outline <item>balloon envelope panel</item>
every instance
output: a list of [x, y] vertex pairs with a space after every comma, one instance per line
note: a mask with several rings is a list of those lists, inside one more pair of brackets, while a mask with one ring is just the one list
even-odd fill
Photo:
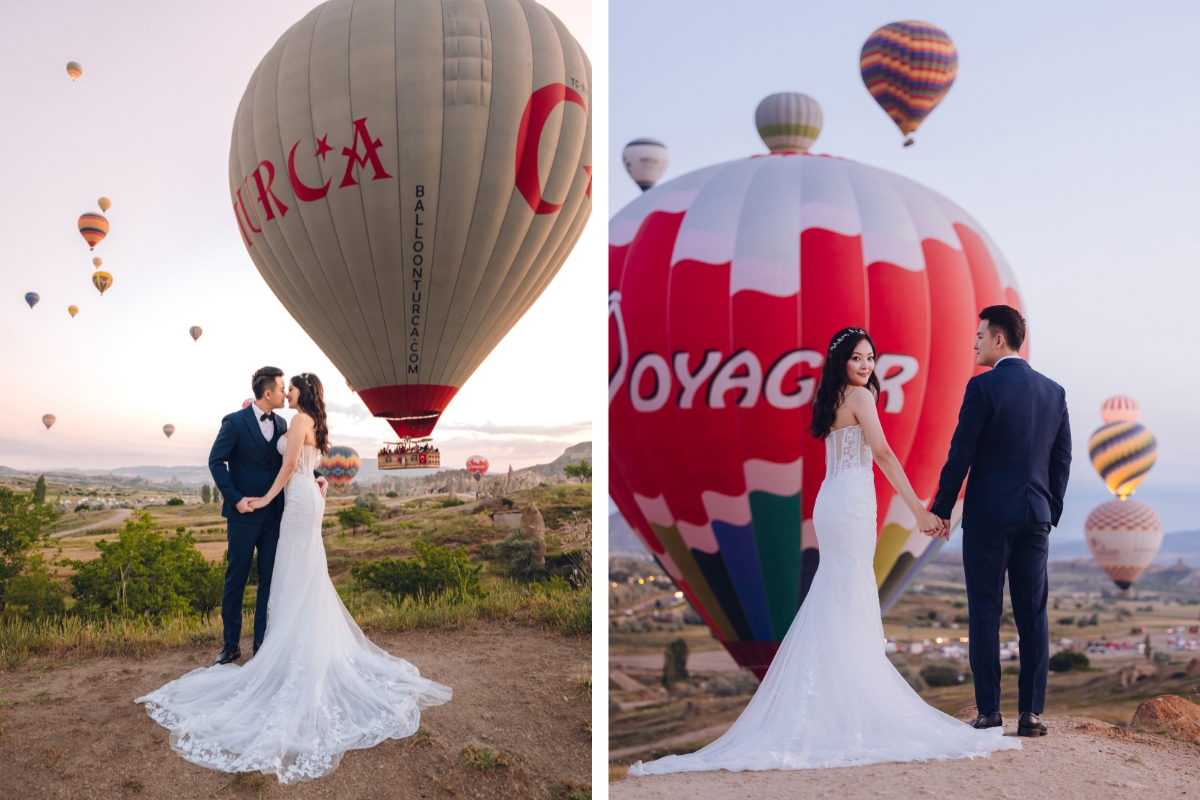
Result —
[[318, 471], [324, 475], [337, 494], [342, 494], [350, 484], [359, 471], [362, 462], [358, 454], [353, 448], [342, 446], [336, 446], [322, 456]]
[[[790, 625], [820, 561], [811, 511], [824, 474], [824, 444], [807, 433], [815, 385], [831, 335], [846, 325], [865, 326], [877, 343], [883, 392], [879, 408], [885, 432], [920, 497], [931, 501], [952, 434], [966, 381], [976, 372], [972, 347], [979, 309], [999, 302], [1021, 307], [1019, 292], [1007, 263], [977, 222], [950, 201], [901, 176], [845, 160], [800, 154], [759, 157], [709, 167], [656, 186], [619, 212], [610, 222], [610, 492], [622, 513], [739, 663], [762, 673]], [[885, 606], [935, 551], [885, 480], [876, 472], [878, 546], [874, 569]]]
[[1123, 590], [1128, 589], [1158, 552], [1164, 535], [1163, 525], [1156, 512], [1149, 506], [1133, 500], [1112, 500], [1098, 506], [1089, 515], [1085, 524], [1085, 537], [1096, 564]]
[[229, 163], [231, 201], [247, 252], [276, 296], [355, 388], [374, 416], [385, 418], [401, 436], [426, 436], [460, 387], [549, 284], [572, 249], [591, 210], [591, 64], [559, 19], [530, 0], [331, 0], [317, 7], [284, 34], [256, 68], [236, 113]]

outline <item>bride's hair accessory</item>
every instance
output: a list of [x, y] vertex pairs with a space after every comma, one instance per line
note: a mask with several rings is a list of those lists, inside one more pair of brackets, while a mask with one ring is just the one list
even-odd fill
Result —
[[867, 335], [866, 331], [858, 328], [847, 328], [833, 339], [829, 347], [829, 352], [832, 353], [842, 341], [852, 335]]

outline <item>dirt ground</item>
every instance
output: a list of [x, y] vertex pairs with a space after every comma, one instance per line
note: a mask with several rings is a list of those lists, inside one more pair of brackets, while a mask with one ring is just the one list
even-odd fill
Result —
[[[1021, 751], [1002, 751], [984, 759], [921, 763], [889, 764], [822, 770], [729, 773], [725, 771], [622, 779], [610, 785], [610, 800], [650, 800], [685, 797], [697, 800], [828, 798], [843, 800], [935, 797], [952, 799], [989, 800], [993, 798], [1053, 798], [1057, 800], [1093, 800], [1100, 796], [1129, 796], [1145, 798], [1194, 797], [1200, 794], [1200, 746], [1130, 731], [1085, 717], [1048, 718], [1049, 735], [1035, 739], [1024, 738]], [[1015, 735], [1015, 719], [1006, 723], [1009, 735]]]
[[[167, 731], [152, 721], [132, 700], [198, 666], [210, 663], [217, 653], [211, 645], [169, 651], [143, 659], [113, 658], [54, 664], [31, 661], [16, 670], [0, 671], [0, 798], [173, 798], [322, 797], [403, 800], [422, 798], [557, 798], [570, 788], [590, 784], [590, 694], [580, 681], [590, 677], [590, 637], [568, 637], [526, 628], [483, 623], [469, 631], [418, 631], [370, 634], [377, 645], [416, 664], [423, 675], [453, 688], [453, 701], [422, 713], [422, 724], [432, 735], [388, 741], [372, 749], [349, 751], [334, 774], [294, 787], [280, 787], [274, 778], [259, 774], [235, 776], [192, 765], [170, 751]], [[510, 757], [511, 764], [488, 771], [464, 767], [462, 750], [466, 745], [495, 748]]]

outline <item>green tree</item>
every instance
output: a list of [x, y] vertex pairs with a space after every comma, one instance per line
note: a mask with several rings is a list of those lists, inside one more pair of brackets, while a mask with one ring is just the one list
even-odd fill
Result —
[[4, 610], [10, 580], [22, 572], [32, 555], [42, 536], [43, 529], [55, 519], [55, 512], [52, 506], [35, 504], [32, 493], [18, 493], [7, 487], [0, 487], [0, 611]]
[[206, 484], [204, 484], [201, 489], [200, 495], [202, 503], [207, 504], [211, 501], [212, 497], [212, 493], [210, 487]]
[[185, 502], [182, 498], [176, 497], [172, 497], [167, 501], [166, 506], [181, 506], [185, 504]]
[[8, 610], [15, 610], [20, 617], [30, 620], [46, 617], [61, 617], [65, 612], [65, 587], [54, 575], [47, 566], [41, 553], [36, 553], [27, 562], [22, 572], [10, 581], [5, 597]]
[[368, 526], [373, 522], [373, 517], [368, 509], [355, 505], [337, 512], [337, 519], [339, 524], [344, 528], [350, 528], [352, 533], [356, 533], [361, 527]]
[[87, 562], [63, 559], [63, 563], [77, 570], [70, 578], [79, 613], [89, 617], [116, 616], [158, 618], [195, 610], [195, 582], [192, 578], [210, 566], [194, 546], [194, 538], [189, 534], [176, 534], [169, 539], [154, 531], [154, 522], [148, 513], [129, 518], [117, 542], [99, 541], [100, 557]]
[[37, 481], [33, 493], [33, 502], [37, 505], [42, 505], [45, 503], [46, 489], [46, 483], [44, 475], [40, 475]]
[[570, 479], [578, 478], [581, 484], [590, 481], [592, 477], [592, 467], [589, 461], [585, 459], [581, 461], [579, 465], [567, 465], [564, 469], [566, 476]]
[[222, 502], [222, 497], [219, 489], [214, 485], [212, 490], [212, 494], [213, 502], [219, 504]]
[[667, 645], [664, 654], [664, 663], [662, 684], [669, 692], [677, 682], [689, 680], [687, 662], [689, 649], [686, 640], [680, 638]]

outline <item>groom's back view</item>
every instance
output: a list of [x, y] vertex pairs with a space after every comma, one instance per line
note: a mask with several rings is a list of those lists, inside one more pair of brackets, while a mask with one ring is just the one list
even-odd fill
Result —
[[1071, 441], [1065, 392], [1061, 386], [1037, 372], [1017, 354], [1025, 337], [1025, 321], [1015, 309], [1001, 305], [983, 309], [976, 342], [977, 364], [993, 369], [972, 378], [968, 383], [948, 458], [931, 511], [948, 522], [965, 477], [970, 470], [963, 512], [963, 559], [969, 606], [969, 647], [978, 711], [975, 727], [1000, 726], [1000, 662], [999, 629], [1006, 572], [1008, 577], [1013, 615], [1020, 636], [1019, 735], [1044, 735], [1046, 728], [1039, 718], [1044, 709], [1048, 663], [1047, 579], [1046, 570], [1049, 532], [1061, 515], [1071, 460]]
[[258, 582], [253, 641], [255, 652], [264, 639], [270, 588], [284, 498], [281, 493], [269, 506], [255, 510], [249, 509], [248, 500], [266, 495], [281, 470], [282, 459], [276, 444], [287, 428], [286, 422], [273, 411], [284, 407], [286, 389], [282, 369], [264, 366], [251, 376], [255, 401], [245, 408], [224, 417], [209, 457], [210, 472], [223, 497], [222, 515], [227, 519], [228, 560], [222, 606], [224, 648], [215, 661], [220, 664], [236, 661], [241, 655], [239, 645], [242, 623], [243, 596], [256, 549]]

